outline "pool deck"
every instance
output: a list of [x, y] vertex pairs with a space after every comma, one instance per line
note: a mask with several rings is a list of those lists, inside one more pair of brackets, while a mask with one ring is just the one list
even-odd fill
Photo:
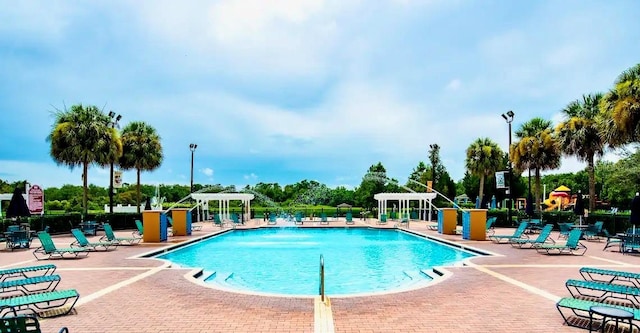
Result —
[[[314, 298], [271, 297], [227, 292], [202, 286], [187, 278], [193, 270], [172, 267], [162, 260], [133, 258], [138, 255], [220, 231], [210, 223], [206, 223], [202, 231], [194, 231], [192, 236], [170, 237], [168, 242], [118, 247], [116, 251], [92, 253], [84, 259], [36, 261], [31, 252], [40, 244], [36, 238], [29, 250], [0, 250], [0, 269], [49, 263], [55, 263], [61, 279], [58, 289], [76, 288], [81, 295], [74, 314], [40, 320], [44, 332], [57, 332], [60, 327], [67, 326], [71, 333], [86, 332], [284, 332], [585, 332], [581, 329], [565, 326], [555, 306], [557, 299], [570, 295], [563, 283], [570, 278], [580, 278], [579, 268], [585, 266], [640, 272], [640, 256], [624, 255], [615, 251], [603, 251], [604, 241], [582, 241], [589, 248], [584, 256], [551, 256], [540, 254], [533, 250], [517, 249], [507, 244], [498, 245], [488, 241], [466, 241], [459, 235], [442, 235], [428, 229], [425, 222], [411, 221], [410, 230], [498, 254], [494, 256], [472, 258], [466, 266], [445, 268], [452, 275], [428, 287], [411, 291], [366, 297], [330, 298], [330, 306], [322, 306]], [[374, 219], [354, 220], [356, 226], [392, 228], [396, 222], [378, 225]], [[65, 247], [73, 241], [71, 234], [53, 237], [57, 247]], [[247, 227], [268, 226], [261, 219], [247, 222]], [[301, 227], [327, 227], [316, 222], [304, 222]], [[514, 229], [497, 229], [495, 234], [512, 234]], [[329, 226], [345, 226], [345, 221], [332, 221]], [[131, 231], [116, 231], [119, 236], [131, 236]], [[551, 236], [556, 240], [559, 235], [555, 231]]]

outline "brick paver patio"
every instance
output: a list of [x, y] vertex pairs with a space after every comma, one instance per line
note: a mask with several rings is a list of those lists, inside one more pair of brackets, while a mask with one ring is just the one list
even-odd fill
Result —
[[[428, 229], [424, 222], [411, 222], [410, 230], [493, 252], [496, 256], [472, 258], [466, 266], [445, 268], [451, 276], [428, 287], [412, 291], [364, 297], [330, 298], [334, 332], [580, 332], [584, 330], [565, 326], [555, 307], [556, 300], [569, 294], [563, 283], [570, 278], [580, 278], [578, 270], [582, 265], [640, 272], [640, 257], [602, 250], [604, 242], [584, 242], [589, 249], [584, 256], [550, 256], [539, 254], [532, 250], [515, 249], [506, 244], [500, 245], [487, 241], [465, 241], [458, 235], [440, 235]], [[220, 291], [193, 282], [193, 270], [172, 267], [165, 261], [135, 257], [141, 254], [221, 230], [208, 222], [202, 231], [196, 231], [190, 237], [171, 237], [167, 243], [122, 247], [107, 253], [91, 253], [87, 258], [76, 260], [48, 260], [58, 266], [57, 273], [63, 278], [58, 288], [76, 288], [81, 295], [75, 314], [40, 320], [44, 332], [55, 332], [65, 325], [73, 332], [314, 332], [314, 298], [270, 297]], [[0, 267], [5, 268], [41, 264], [34, 259], [31, 251], [40, 244], [35, 239], [30, 250], [0, 251]], [[54, 236], [55, 243], [61, 247], [73, 242], [70, 235]], [[356, 225], [378, 227], [373, 220], [363, 221], [357, 220]], [[511, 234], [513, 229], [497, 229], [497, 234]], [[263, 221], [250, 221], [249, 226], [256, 226]], [[119, 231], [118, 235], [129, 236], [131, 232]], [[344, 225], [344, 222], [329, 222], [333, 225]], [[308, 222], [303, 227], [318, 226]], [[390, 221], [385, 227], [394, 227]]]

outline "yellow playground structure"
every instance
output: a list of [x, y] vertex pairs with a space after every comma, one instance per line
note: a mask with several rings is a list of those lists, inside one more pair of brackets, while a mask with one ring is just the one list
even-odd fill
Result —
[[563, 210], [568, 205], [572, 204], [572, 198], [570, 194], [570, 189], [565, 186], [560, 186], [553, 190], [549, 195], [547, 199], [542, 202], [546, 205], [545, 211], [559, 210]]

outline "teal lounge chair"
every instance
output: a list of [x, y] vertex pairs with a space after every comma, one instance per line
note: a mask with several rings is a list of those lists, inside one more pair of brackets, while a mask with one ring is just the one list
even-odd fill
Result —
[[603, 229], [602, 232], [604, 236], [605, 238], [606, 236], [606, 243], [603, 249], [603, 251], [610, 247], [618, 247], [618, 251], [622, 253], [622, 239], [619, 237], [615, 235], [611, 235], [608, 231], [607, 229]]
[[[486, 234], [487, 236], [491, 236], [495, 234], [495, 229], [493, 225], [497, 220], [497, 217], [493, 216], [491, 217], [489, 217], [486, 222]], [[437, 230], [437, 222], [435, 225], [435, 229], [432, 229], [433, 230]], [[429, 226], [430, 229], [432, 228]]]
[[510, 240], [510, 244], [514, 247], [525, 248], [532, 248], [543, 244], [550, 243], [555, 244], [555, 242], [550, 236], [553, 226], [552, 224], [546, 224], [540, 231], [540, 233], [536, 239], [522, 238], [514, 239]]
[[298, 225], [302, 225], [303, 224], [302, 217], [302, 213], [296, 213], [295, 216], [294, 224]]
[[0, 317], [4, 317], [11, 313], [28, 313], [44, 317], [50, 317], [69, 314], [73, 308], [79, 297], [79, 293], [74, 289], [68, 289], [66, 290], [61, 290], [15, 297], [0, 299]]
[[621, 250], [623, 254], [634, 252], [636, 253], [640, 251], [640, 234], [627, 234], [623, 236], [621, 236]]
[[268, 219], [268, 225], [273, 225], [277, 224], [277, 222], [276, 218], [277, 218], [275, 213], [270, 213]]
[[600, 240], [600, 235], [602, 232], [602, 230], [604, 222], [600, 221], [596, 221], [593, 225], [589, 225], [587, 229], [585, 230], [583, 235], [586, 240]]
[[137, 229], [132, 232], [134, 233], [132, 233], [134, 237], [142, 237], [144, 229], [143, 228], [143, 223], [139, 220], [135, 220], [135, 224]]
[[[37, 333], [42, 333], [39, 322], [36, 316], [30, 315], [17, 315], [17, 311], [10, 311], [16, 314], [8, 317], [0, 318], [0, 333], [11, 333], [15, 332], [18, 333], [22, 332]], [[68, 327], [62, 327], [57, 333], [69, 333]]]
[[[30, 315], [17, 315], [17, 311], [11, 311], [11, 316], [0, 318], [0, 333], [19, 333], [23, 332], [36, 333], [42, 333], [39, 322], [36, 316]], [[68, 327], [62, 327], [57, 333], [69, 333]]]
[[[588, 326], [590, 318], [590, 308], [593, 306], [604, 306], [616, 308], [631, 312], [634, 316], [634, 320], [640, 320], [640, 309], [613, 304], [566, 297], [561, 299], [556, 303], [556, 307], [560, 313], [566, 325], [576, 327], [585, 328], [580, 324], [586, 322]], [[573, 315], [585, 320], [572, 320]], [[637, 324], [633, 325], [638, 328]]]
[[18, 229], [20, 230], [15, 230], [8, 233], [6, 237], [6, 248], [13, 250], [17, 248], [30, 248], [31, 238], [28, 231], [23, 229]]
[[352, 212], [347, 212], [345, 218], [346, 224], [349, 225], [353, 225], [354, 223], [353, 219]]
[[3, 297], [7, 297], [7, 294], [16, 292], [25, 295], [55, 290], [60, 281], [60, 275], [44, 275], [42, 276], [38, 276], [21, 279], [13, 279], [0, 282], [0, 292]]
[[114, 233], [112, 228], [109, 223], [104, 223], [104, 227], [105, 235], [99, 239], [102, 241], [107, 241], [112, 243], [116, 243], [119, 245], [136, 245], [141, 241], [141, 237], [116, 237]]
[[75, 248], [77, 247], [87, 249], [91, 251], [103, 251], [116, 250], [118, 243], [112, 242], [106, 241], [108, 242], [90, 242], [83, 233], [80, 229], [75, 228], [70, 230], [72, 234], [76, 240], [70, 244], [70, 247]]
[[640, 308], [640, 288], [628, 285], [615, 284], [598, 281], [591, 281], [572, 279], [568, 279], [565, 284], [571, 295], [575, 298], [586, 298], [600, 302], [604, 302], [612, 298], [614, 302], [629, 302], [634, 306], [632, 307]]
[[382, 214], [381, 213], [380, 218], [377, 223], [378, 224], [386, 224], [387, 222], [387, 216], [386, 214]]
[[167, 235], [169, 236], [173, 236], [173, 229], [172, 231], [173, 225], [173, 221], [171, 217], [170, 216], [166, 216], [167, 224]]
[[321, 213], [321, 217], [320, 224], [324, 224], [327, 225], [329, 224], [326, 213]]
[[218, 215], [217, 213], [213, 215], [213, 225], [216, 226], [220, 226], [218, 227], [223, 228], [224, 224], [221, 219], [219, 213]]
[[232, 213], [231, 215], [232, 221], [234, 225], [235, 226], [239, 225], [244, 224], [244, 223], [240, 221], [239, 216], [237, 213]]
[[582, 230], [578, 229], [573, 229], [569, 234], [567, 240], [565, 244], [544, 244], [534, 247], [538, 252], [548, 254], [570, 254], [583, 255], [587, 251], [587, 247], [583, 245], [580, 241], [582, 234]]
[[56, 247], [51, 237], [48, 233], [44, 232], [38, 233], [38, 237], [41, 243], [41, 246], [34, 250], [33, 255], [38, 260], [42, 260], [58, 258], [77, 258], [80, 256], [88, 256], [89, 250], [85, 248], [56, 248]]
[[25, 279], [30, 277], [50, 275], [54, 273], [56, 269], [56, 266], [52, 264], [47, 264], [43, 265], [30, 266], [14, 268], [0, 270], [0, 282], [4, 281], [8, 279], [13, 279], [17, 278], [21, 279]]
[[563, 238], [567, 239], [569, 234], [573, 228], [573, 223], [568, 223], [570, 222], [566, 223], [558, 223], [559, 229], [559, 234], [558, 239]]
[[526, 222], [521, 222], [519, 226], [514, 232], [512, 235], [493, 235], [489, 236], [489, 239], [494, 242], [499, 244], [502, 243], [507, 243], [515, 239], [526, 238], [528, 238], [524, 233], [527, 228], [528, 224], [528, 222], [524, 221]]
[[596, 268], [590, 267], [582, 267], [579, 271], [583, 278], [588, 281], [595, 281], [609, 283], [627, 283], [632, 285], [636, 287], [636, 288], [640, 288], [640, 273], [636, 273], [623, 271], [603, 269]]

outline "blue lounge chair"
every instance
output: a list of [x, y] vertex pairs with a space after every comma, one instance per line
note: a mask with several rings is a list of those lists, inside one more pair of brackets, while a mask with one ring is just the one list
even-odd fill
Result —
[[52, 264], [47, 264], [43, 265], [30, 266], [14, 268], [0, 270], [0, 282], [4, 281], [8, 279], [16, 279], [14, 278], [25, 279], [30, 277], [50, 275], [54, 273], [56, 269], [56, 266]]
[[38, 260], [43, 260], [57, 258], [77, 258], [82, 255], [86, 257], [90, 251], [85, 248], [56, 248], [56, 247], [51, 237], [48, 233], [44, 232], [38, 233], [38, 237], [41, 243], [41, 246], [34, 250], [33, 255]]
[[587, 247], [583, 245], [580, 241], [582, 234], [582, 230], [578, 229], [573, 229], [569, 234], [567, 240], [565, 244], [544, 244], [536, 246], [535, 248], [538, 252], [548, 254], [572, 254], [583, 255], [587, 251]]
[[555, 244], [555, 242], [550, 236], [553, 226], [552, 224], [546, 224], [540, 231], [540, 233], [536, 239], [523, 238], [511, 239], [510, 243], [513, 247], [526, 248], [532, 248], [539, 245], [549, 243]]
[[37, 315], [43, 317], [50, 317], [69, 314], [72, 310], [80, 295], [75, 289], [68, 289], [66, 290], [60, 290], [42, 293], [38, 293], [22, 296], [0, 299], [0, 317], [3, 317], [10, 313], [28, 313]]
[[106, 242], [90, 242], [81, 230], [75, 228], [70, 230], [72, 234], [76, 240], [70, 244], [70, 247], [75, 248], [77, 247], [87, 249], [91, 251], [106, 251], [113, 250], [117, 248], [118, 243], [108, 241]]
[[112, 228], [109, 223], [104, 223], [104, 227], [105, 235], [99, 239], [102, 241], [108, 241], [112, 243], [116, 243], [119, 245], [136, 245], [141, 241], [141, 237], [116, 237], [114, 233]]
[[527, 228], [528, 224], [528, 222], [524, 221], [526, 222], [521, 222], [519, 226], [514, 232], [512, 235], [493, 235], [489, 236], [489, 239], [494, 242], [499, 244], [502, 243], [507, 243], [515, 239], [524, 238], [528, 238], [524, 233]]

